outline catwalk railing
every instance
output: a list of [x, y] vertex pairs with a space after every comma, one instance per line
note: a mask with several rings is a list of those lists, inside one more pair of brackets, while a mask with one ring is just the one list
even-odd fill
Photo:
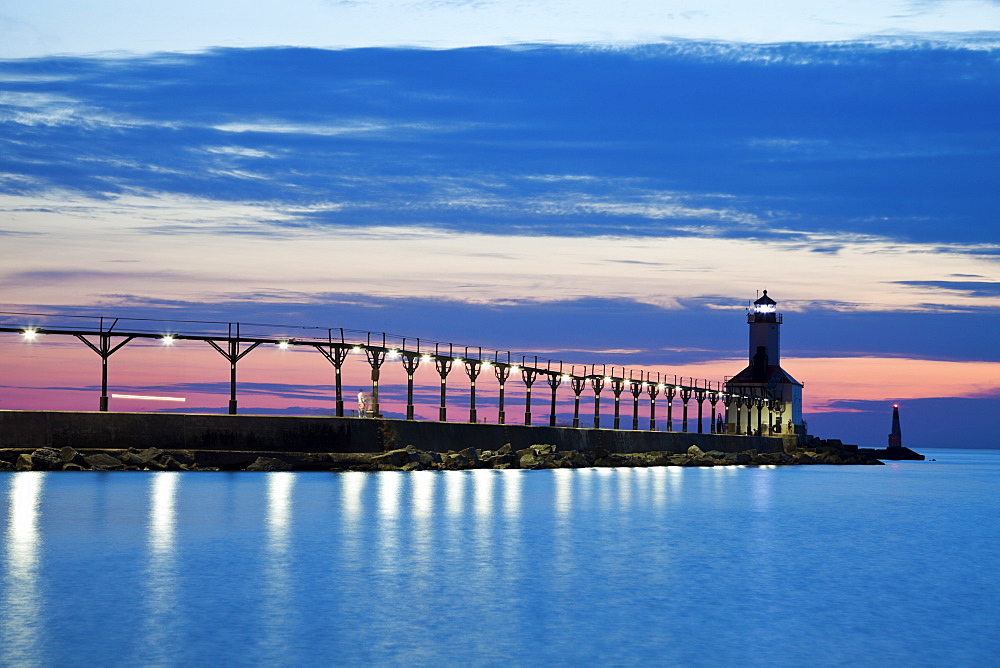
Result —
[[415, 419], [414, 376], [418, 368], [432, 366], [440, 381], [438, 420], [448, 421], [447, 378], [458, 367], [469, 378], [469, 422], [479, 422], [476, 403], [477, 383], [482, 373], [491, 371], [498, 384], [498, 424], [506, 423], [505, 390], [510, 379], [518, 377], [524, 388], [524, 424], [531, 425], [532, 387], [542, 379], [549, 390], [549, 426], [556, 426], [557, 391], [564, 384], [573, 391], [573, 428], [581, 427], [581, 397], [589, 388], [594, 398], [593, 428], [601, 428], [600, 395], [608, 389], [614, 399], [613, 429], [622, 429], [622, 396], [632, 398], [631, 430], [639, 430], [640, 400], [648, 403], [648, 428], [657, 430], [657, 399], [662, 395], [666, 403], [666, 431], [674, 430], [674, 399], [681, 401], [681, 431], [688, 432], [690, 400], [696, 402], [696, 433], [704, 432], [704, 402], [710, 405], [709, 433], [722, 432], [722, 424], [714, 419], [717, 404], [737, 407], [737, 423], [742, 407], [747, 407], [748, 434], [754, 406], [758, 409], [758, 427], [763, 423], [762, 411], [775, 409], [775, 400], [756, 388], [727, 388], [725, 382], [678, 376], [624, 366], [572, 363], [536, 355], [377, 332], [339, 328], [291, 326], [258, 323], [152, 319], [59, 314], [0, 312], [0, 332], [16, 333], [29, 340], [48, 335], [75, 337], [100, 356], [102, 365], [99, 411], [109, 411], [108, 362], [112, 355], [134, 340], [159, 340], [164, 346], [183, 341], [199, 341], [210, 345], [229, 362], [230, 382], [229, 414], [237, 415], [237, 364], [260, 345], [272, 345], [285, 349], [304, 346], [317, 350], [335, 369], [335, 415], [345, 416], [342, 369], [352, 353], [363, 356], [371, 371], [372, 393], [363, 415], [380, 417], [379, 384], [384, 364], [399, 361], [407, 375], [406, 419]]

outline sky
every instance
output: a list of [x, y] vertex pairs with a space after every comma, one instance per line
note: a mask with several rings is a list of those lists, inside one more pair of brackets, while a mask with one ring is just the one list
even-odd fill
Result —
[[[149, 3], [8, 0], [0, 15], [0, 312], [275, 323], [274, 333], [309, 327], [378, 331], [565, 361], [720, 380], [747, 364], [746, 304], [765, 288], [783, 313], [782, 366], [802, 383], [810, 433], [869, 446], [884, 446], [895, 401], [902, 405], [904, 444], [918, 447], [1000, 447], [992, 422], [1000, 410], [1000, 233], [997, 220], [1000, 166], [1000, 2], [569, 2], [332, 1]], [[0, 333], [0, 409], [95, 409], [100, 359], [80, 343], [59, 336], [33, 342]], [[165, 347], [132, 343], [111, 358], [111, 391], [186, 397], [184, 410], [220, 410], [228, 400], [227, 363], [203, 343]], [[241, 361], [241, 407], [249, 412], [328, 414], [332, 368], [315, 351], [258, 349]], [[405, 411], [405, 373], [395, 364], [386, 367], [382, 390], [387, 415]], [[420, 415], [435, 416], [437, 375], [420, 369]], [[344, 369], [353, 393], [367, 383], [367, 364], [353, 358]], [[459, 416], [469, 382], [456, 372], [449, 379]], [[495, 415], [495, 381], [480, 381], [480, 404]], [[114, 410], [163, 410], [162, 404], [118, 401]], [[523, 411], [521, 389], [513, 383], [507, 413]], [[560, 417], [572, 410], [570, 391], [560, 390]], [[5, 323], [45, 322], [44, 317], [9, 315]]]

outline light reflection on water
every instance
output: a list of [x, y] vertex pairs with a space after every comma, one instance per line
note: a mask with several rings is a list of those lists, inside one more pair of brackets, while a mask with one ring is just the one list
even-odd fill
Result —
[[651, 489], [653, 504], [656, 509], [660, 511], [665, 507], [667, 500], [667, 493], [668, 471], [667, 467], [655, 467], [650, 469], [651, 481]]
[[[126, 662], [137, 665], [262, 663], [278, 665], [433, 663], [492, 663], [869, 664], [916, 656], [917, 662], [975, 664], [994, 652], [982, 639], [1000, 637], [990, 600], [1000, 594], [995, 580], [998, 501], [988, 494], [1000, 468], [966, 466], [949, 479], [947, 467], [905, 462], [894, 467], [830, 467], [695, 469], [678, 468], [346, 473], [190, 474], [8, 474], [0, 477], [3, 553], [0, 599], [0, 664]], [[93, 622], [82, 632], [72, 620], [117, 619], [107, 628]], [[894, 634], [871, 634], [870, 629], [896, 620]], [[781, 637], [779, 645], [754, 639]], [[905, 586], [893, 586], [905, 569]]]
[[552, 472], [554, 485], [554, 508], [560, 521], [565, 522], [569, 512], [570, 512], [573, 498], [573, 485], [576, 478], [572, 469], [557, 469]]
[[404, 482], [405, 476], [397, 475], [381, 476], [376, 477], [378, 485], [378, 508], [379, 516], [387, 526], [391, 526], [393, 522], [400, 513], [401, 492], [401, 488]]
[[[462, 477], [468, 478], [471, 489], [471, 504], [472, 538], [471, 566], [480, 578], [495, 577], [497, 572], [492, 557], [496, 553], [492, 550], [496, 544], [496, 532], [498, 521], [498, 515], [493, 509], [494, 486], [499, 477], [496, 471], [484, 469], [461, 472]], [[482, 610], [481, 604], [477, 609]]]
[[297, 478], [295, 473], [284, 471], [266, 473], [267, 506], [265, 520], [267, 529], [266, 548], [262, 577], [262, 620], [264, 647], [273, 648], [281, 645], [289, 636], [292, 629], [288, 606], [295, 567], [294, 547], [291, 540], [294, 513], [293, 494]]
[[522, 494], [522, 490], [524, 478], [524, 472], [517, 470], [503, 472], [501, 481], [504, 491], [504, 509], [507, 515], [511, 517], [517, 517], [521, 510]]
[[444, 478], [447, 504], [446, 507], [448, 514], [455, 515], [463, 514], [465, 510], [465, 485], [467, 476], [464, 473], [458, 474], [445, 473]]
[[499, 563], [500, 575], [504, 581], [509, 581], [513, 576], [513, 571], [519, 559], [523, 558], [523, 525], [525, 521], [522, 512], [523, 504], [522, 500], [525, 471], [515, 470], [500, 471], [499, 485], [502, 491], [502, 505], [497, 511], [504, 519], [502, 531], [498, 536], [499, 545], [495, 546], [496, 554], [500, 555]]
[[292, 518], [292, 494], [296, 479], [295, 474], [290, 472], [272, 472], [267, 474], [267, 512], [266, 517], [270, 552], [279, 557], [286, 556], [288, 549], [288, 540], [289, 530]]
[[480, 515], [489, 515], [493, 513], [492, 501], [493, 503], [494, 481], [498, 478], [493, 470], [481, 469], [472, 471], [467, 475], [471, 475], [472, 481], [471, 481], [473, 492], [474, 511]]
[[415, 471], [406, 476], [411, 485], [411, 562], [414, 576], [411, 581], [414, 591], [414, 598], [424, 605], [429, 595], [430, 585], [433, 581], [435, 560], [434, 555], [434, 543], [437, 526], [436, 518], [437, 514], [435, 493], [441, 477], [434, 472], [428, 471]]
[[344, 517], [351, 520], [357, 520], [363, 511], [363, 503], [362, 496], [368, 476], [364, 473], [352, 472], [346, 472], [340, 478], [340, 486], [342, 491], [341, 500], [341, 506]]
[[[573, 494], [581, 476], [576, 474], [577, 469], [556, 469], [551, 472], [554, 488], [552, 497], [554, 520], [551, 531], [551, 568], [553, 576], [552, 596], [561, 598], [567, 595], [566, 587], [570, 585], [570, 579], [565, 576], [574, 568], [574, 555], [573, 534], [571, 526], [574, 497], [580, 494]], [[564, 611], [554, 610], [559, 625], [569, 623]]]
[[37, 662], [42, 639], [43, 605], [40, 593], [39, 576], [42, 539], [39, 529], [40, 507], [46, 473], [23, 471], [5, 474], [12, 478], [8, 493], [7, 531], [4, 538], [6, 575], [1, 600], [0, 614], [3, 648], [1, 657], [12, 664], [31, 665]]
[[608, 479], [609, 483], [615, 486], [618, 489], [617, 500], [619, 507], [627, 507], [632, 501], [635, 469], [629, 468], [623, 468], [621, 469], [609, 469], [613, 473]]
[[412, 487], [412, 502], [411, 506], [413, 537], [414, 562], [425, 568], [431, 560], [430, 550], [435, 528], [434, 518], [436, 514], [435, 501], [435, 489], [440, 477], [433, 472], [425, 471], [412, 472], [409, 477]]
[[165, 650], [169, 645], [169, 639], [176, 630], [175, 626], [177, 606], [176, 514], [176, 495], [182, 479], [182, 473], [164, 471], [151, 474], [149, 487], [148, 534], [148, 558], [145, 576], [146, 585], [145, 589], [146, 603], [144, 633], [148, 635], [150, 648], [157, 652], [155, 663], [166, 663], [171, 656]]

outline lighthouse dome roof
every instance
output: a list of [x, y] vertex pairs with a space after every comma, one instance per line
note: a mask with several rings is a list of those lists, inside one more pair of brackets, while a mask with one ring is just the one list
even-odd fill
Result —
[[776, 305], [776, 302], [768, 296], [767, 291], [768, 290], [764, 290], [762, 296], [754, 302], [753, 301], [754, 305]]

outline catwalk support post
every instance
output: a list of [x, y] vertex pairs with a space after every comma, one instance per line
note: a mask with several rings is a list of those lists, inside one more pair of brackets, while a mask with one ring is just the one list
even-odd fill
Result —
[[673, 431], [673, 419], [672, 415], [673, 401], [676, 391], [675, 385], [667, 385], [664, 392], [666, 400], [667, 406], [666, 427], [666, 431], [671, 432]]
[[447, 417], [446, 396], [446, 379], [452, 368], [454, 359], [450, 356], [442, 356], [435, 353], [434, 361], [436, 369], [440, 377], [440, 392], [439, 421], [445, 422]]
[[633, 409], [632, 430], [639, 430], [639, 398], [642, 393], [642, 383], [636, 380], [630, 379], [629, 384], [630, 391], [633, 396]]
[[703, 405], [706, 397], [704, 389], [694, 389], [694, 396], [697, 403], [697, 433], [704, 433], [703, 426]]
[[557, 390], [561, 383], [563, 377], [560, 372], [548, 371], [546, 379], [548, 384], [551, 389], [551, 396], [549, 422], [549, 427], [556, 427], [556, 422], [557, 394]]
[[596, 429], [600, 428], [600, 394], [604, 386], [604, 376], [591, 376], [591, 386], [595, 394], [594, 407], [594, 428]]
[[531, 388], [538, 376], [538, 370], [534, 368], [529, 368], [522, 366], [521, 371], [522, 380], [526, 386], [524, 424], [531, 425]]
[[130, 336], [124, 336], [123, 340], [112, 346], [112, 330], [118, 322], [117, 317], [106, 331], [103, 326], [104, 322], [103, 316], [100, 320], [98, 341], [96, 345], [81, 334], [74, 335], [100, 356], [102, 361], [102, 371], [101, 394], [99, 401], [99, 411], [104, 412], [109, 411], [108, 382], [108, 360], [110, 356], [119, 350], [136, 337]]
[[649, 431], [656, 431], [656, 398], [659, 394], [660, 388], [659, 384], [655, 383], [650, 380], [645, 383], [647, 393], [650, 399], [650, 414]]
[[682, 403], [682, 432], [688, 432], [688, 404], [692, 394], [692, 389], [684, 387], [686, 388], [681, 388], [679, 393]]
[[611, 386], [614, 397], [614, 411], [613, 428], [617, 430], [620, 428], [620, 399], [625, 387], [625, 380], [621, 378], [612, 378]]
[[498, 405], [498, 424], [505, 424], [505, 385], [511, 373], [511, 364], [495, 363], [494, 368], [495, 375], [498, 381], [499, 386]]
[[230, 323], [228, 337], [223, 341], [226, 346], [225, 350], [214, 340], [207, 338], [207, 342], [230, 362], [230, 388], [229, 415], [237, 415], [237, 398], [236, 394], [237, 374], [237, 363], [262, 342], [254, 341], [246, 348], [240, 351], [240, 323]]
[[407, 399], [406, 420], [413, 420], [415, 415], [414, 404], [414, 375], [419, 366], [421, 360], [419, 350], [415, 353], [405, 352], [401, 353], [401, 363], [407, 375]]
[[380, 369], [386, 358], [386, 349], [384, 347], [369, 347], [364, 348], [367, 360], [371, 368], [372, 394], [372, 417], [380, 417], [379, 396], [379, 387]]
[[584, 377], [571, 376], [571, 384], [574, 394], [574, 414], [572, 426], [575, 428], [579, 428], [580, 424], [580, 398], [586, 386], [586, 378]]
[[708, 391], [708, 399], [710, 403], [711, 410], [710, 433], [717, 433], [716, 408], [719, 398], [719, 393], [714, 390]]
[[469, 421], [475, 424], [478, 420], [476, 404], [476, 383], [482, 369], [482, 362], [478, 359], [473, 360], [467, 358], [463, 361], [466, 374], [470, 380], [470, 414]]
[[313, 344], [314, 348], [320, 352], [335, 368], [335, 413], [337, 417], [344, 417], [344, 405], [342, 387], [342, 367], [348, 356], [350, 347], [344, 343], [343, 329], [340, 329], [340, 340], [337, 344], [333, 342], [332, 329], [328, 329], [328, 342], [324, 344]]

